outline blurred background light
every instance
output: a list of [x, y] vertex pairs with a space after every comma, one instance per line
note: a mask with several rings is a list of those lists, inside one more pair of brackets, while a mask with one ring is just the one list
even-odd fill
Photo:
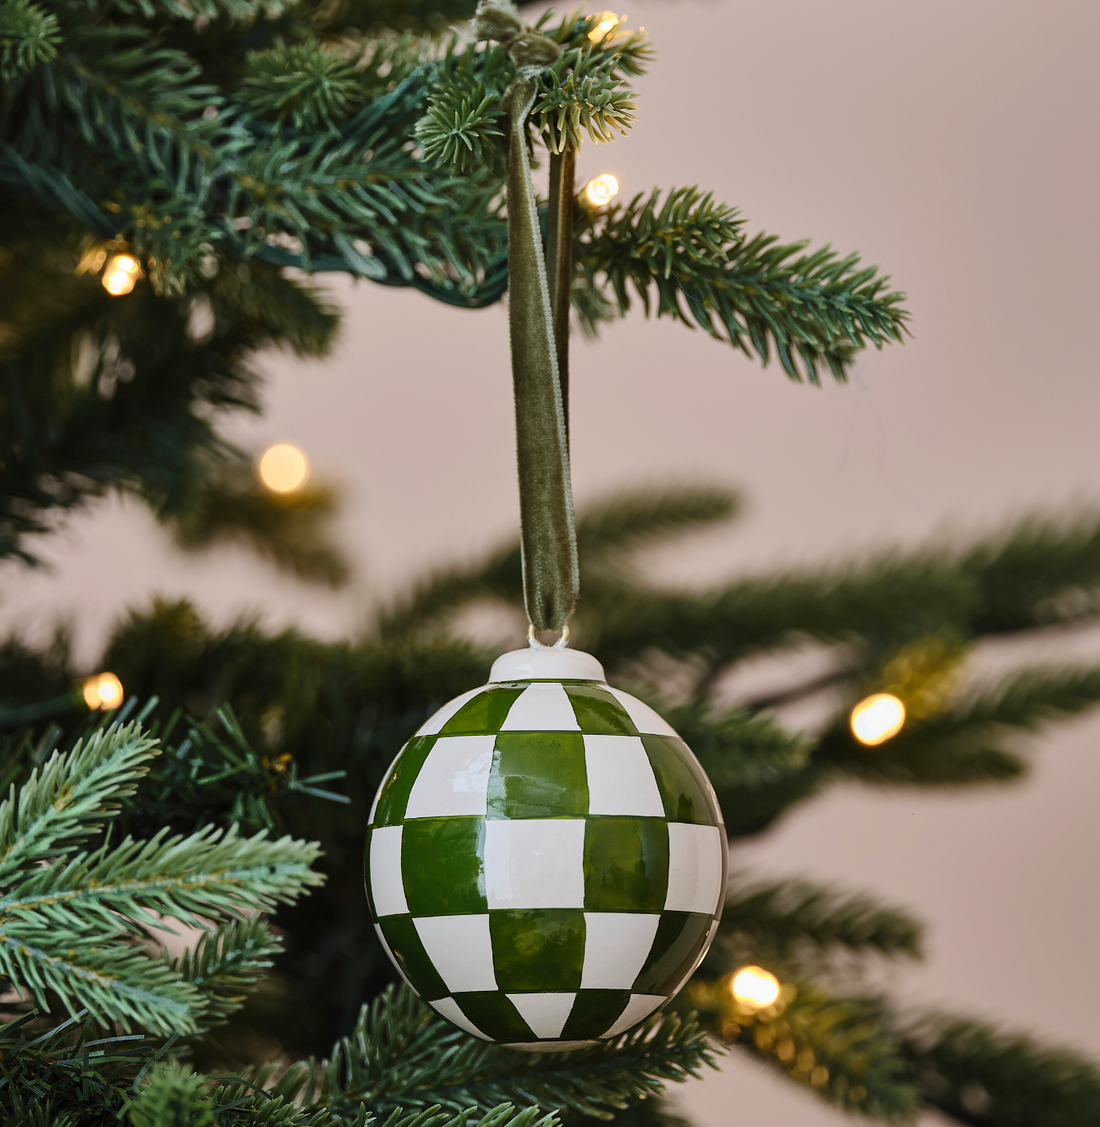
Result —
[[616, 177], [609, 173], [602, 173], [590, 181], [587, 185], [585, 191], [586, 198], [592, 206], [597, 207], [604, 206], [618, 194], [620, 186]]
[[905, 723], [906, 711], [903, 702], [893, 694], [879, 693], [870, 696], [861, 701], [853, 708], [850, 718], [851, 731], [857, 740], [867, 746], [876, 746], [898, 734]]
[[736, 1001], [745, 1008], [757, 1010], [770, 1006], [778, 999], [780, 992], [780, 984], [776, 976], [758, 966], [751, 965], [742, 968], [735, 973], [730, 986], [731, 993]]
[[309, 473], [309, 463], [302, 451], [292, 444], [281, 443], [273, 445], [263, 452], [258, 464], [258, 475], [263, 485], [275, 492], [282, 493], [290, 493], [300, 488], [305, 482]]
[[588, 34], [588, 38], [593, 42], [600, 42], [609, 34], [617, 28], [622, 21], [614, 12], [606, 11], [599, 14], [599, 21]]
[[120, 679], [114, 674], [109, 671], [85, 679], [82, 687], [83, 699], [90, 710], [105, 709], [109, 710], [117, 708], [121, 704], [124, 694]]
[[109, 260], [102, 276], [102, 283], [105, 289], [113, 296], [120, 296], [131, 292], [141, 274], [141, 268], [136, 259], [129, 255], [122, 254], [114, 256]]

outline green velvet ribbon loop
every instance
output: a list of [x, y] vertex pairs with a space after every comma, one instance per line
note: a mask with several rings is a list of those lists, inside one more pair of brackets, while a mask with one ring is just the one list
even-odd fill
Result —
[[517, 76], [502, 100], [509, 117], [507, 193], [508, 213], [509, 324], [515, 401], [524, 596], [529, 621], [536, 629], [562, 631], [574, 609], [579, 589], [579, 571], [566, 430], [565, 409], [558, 364], [558, 346], [527, 144], [527, 119], [537, 94], [536, 76], [556, 59], [560, 49], [552, 40], [524, 26], [508, 0], [480, 0], [473, 23], [476, 37], [500, 40], [516, 64]]

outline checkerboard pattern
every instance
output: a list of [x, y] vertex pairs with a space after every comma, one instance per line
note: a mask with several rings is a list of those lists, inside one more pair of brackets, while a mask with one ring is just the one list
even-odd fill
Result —
[[440, 1014], [475, 1036], [526, 1050], [564, 1050], [615, 1037], [658, 1010], [678, 991], [701, 960], [716, 929], [726, 884], [727, 842], [715, 794], [696, 759], [663, 718], [641, 701], [600, 681], [532, 681], [495, 682], [456, 698], [429, 719], [398, 755], [374, 800], [367, 840], [367, 890], [380, 939], [405, 980]]

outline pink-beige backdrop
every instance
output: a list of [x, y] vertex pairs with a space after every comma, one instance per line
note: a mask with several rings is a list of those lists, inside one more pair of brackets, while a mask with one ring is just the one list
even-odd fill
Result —
[[[662, 554], [655, 564], [668, 580], [700, 583], [736, 571], [821, 560], [934, 535], [970, 536], [1028, 508], [1100, 503], [1100, 404], [1095, 329], [1100, 288], [1100, 223], [1097, 206], [1100, 9], [1093, 0], [745, 0], [638, 0], [629, 23], [648, 27], [660, 53], [652, 74], [638, 82], [640, 120], [628, 140], [583, 151], [581, 173], [615, 172], [627, 193], [697, 182], [742, 209], [751, 227], [858, 250], [909, 292], [914, 340], [861, 358], [848, 387], [799, 387], [694, 331], [637, 315], [574, 349], [572, 444], [579, 502], [624, 485], [702, 480], [742, 486], [751, 507], [736, 527]], [[415, 293], [330, 281], [348, 317], [337, 352], [322, 364], [269, 354], [258, 361], [270, 377], [266, 417], [232, 422], [226, 432], [248, 446], [292, 440], [347, 491], [341, 532], [358, 565], [355, 585], [338, 595], [302, 588], [234, 549], [183, 561], [137, 505], [108, 501], [41, 547], [54, 568], [33, 575], [8, 565], [0, 577], [0, 624], [33, 635], [67, 615], [89, 665], [112, 620], [154, 592], [191, 597], [218, 623], [252, 609], [273, 626], [292, 623], [329, 638], [359, 630], [373, 602], [433, 563], [465, 556], [514, 532], [517, 520], [504, 308], [470, 313], [434, 305]], [[990, 1016], [1100, 1055], [1100, 977], [1095, 968], [1100, 830], [1100, 716], [1039, 739], [1034, 775], [1025, 785], [957, 795], [842, 788], [793, 814], [767, 837], [737, 851], [734, 864], [841, 881], [910, 907], [930, 923], [927, 963], [894, 971], [890, 982], [908, 1000]], [[840, 1116], [737, 1055], [716, 1075], [677, 1094], [705, 1127], [735, 1123], [817, 1127]], [[1075, 650], [1100, 658], [1100, 641], [1085, 636]], [[1025, 658], [1059, 654], [1054, 642]]]

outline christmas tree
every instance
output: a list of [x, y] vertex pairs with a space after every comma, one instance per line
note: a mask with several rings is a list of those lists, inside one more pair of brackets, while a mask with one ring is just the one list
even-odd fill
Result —
[[[920, 956], [920, 924], [859, 894], [734, 875], [716, 944], [669, 1014], [598, 1049], [541, 1058], [482, 1044], [436, 1019], [396, 978], [374, 936], [362, 887], [362, 843], [372, 797], [394, 753], [437, 705], [483, 681], [490, 657], [451, 630], [455, 614], [478, 600], [518, 606], [523, 595], [520, 549], [509, 545], [477, 564], [438, 572], [383, 611], [369, 636], [340, 645], [248, 625], [215, 631], [186, 603], [137, 609], [111, 639], [94, 678], [82, 677], [65, 646], [5, 645], [0, 757], [10, 791], [0, 810], [4, 1007], [1, 1108], [12, 1123], [548, 1123], [557, 1118], [672, 1119], [650, 1095], [704, 1067], [721, 1044], [752, 1054], [835, 1105], [872, 1118], [902, 1118], [930, 1106], [965, 1124], [1086, 1124], [1100, 1102], [1100, 1076], [1087, 1061], [969, 1019], [900, 1009], [860, 977], [878, 960]], [[516, 73], [508, 50], [451, 37], [444, 28], [472, 14], [466, 5], [43, 3], [9, 0], [2, 11], [4, 253], [3, 550], [29, 564], [58, 517], [113, 489], [141, 496], [187, 549], [239, 537], [300, 578], [339, 583], [349, 565], [324, 533], [334, 496], [321, 486], [276, 493], [217, 434], [223, 412], [261, 407], [251, 356], [270, 342], [322, 356], [337, 322], [307, 275], [337, 270], [469, 308], [500, 300], [508, 284], [503, 99]], [[841, 777], [882, 785], [957, 786], [1014, 778], [1025, 767], [1012, 736], [1096, 702], [1100, 677], [1092, 667], [1024, 668], [979, 691], [962, 678], [963, 660], [982, 639], [1092, 620], [1100, 565], [1100, 525], [1032, 522], [960, 549], [895, 555], [830, 571], [735, 580], [706, 595], [654, 586], [636, 560], [640, 548], [731, 516], [735, 499], [719, 490], [674, 490], [620, 497], [582, 514], [576, 532], [585, 592], [573, 628], [613, 677], [653, 700], [696, 751], [719, 793], [731, 841], [752, 836]], [[855, 260], [754, 234], [735, 212], [692, 188], [605, 205], [576, 195], [571, 160], [582, 140], [604, 141], [629, 127], [634, 109], [629, 82], [650, 60], [644, 35], [623, 33], [609, 15], [569, 14], [538, 22], [559, 53], [538, 75], [531, 144], [550, 167], [551, 196], [541, 210], [552, 279], [588, 329], [642, 305], [701, 327], [797, 378], [844, 377], [860, 347], [902, 339], [901, 297]], [[823, 687], [811, 681], [733, 709], [718, 706], [720, 681], [752, 657], [780, 650], [794, 638], [813, 639], [835, 653], [836, 715], [814, 736], [784, 730], [771, 710]]]

